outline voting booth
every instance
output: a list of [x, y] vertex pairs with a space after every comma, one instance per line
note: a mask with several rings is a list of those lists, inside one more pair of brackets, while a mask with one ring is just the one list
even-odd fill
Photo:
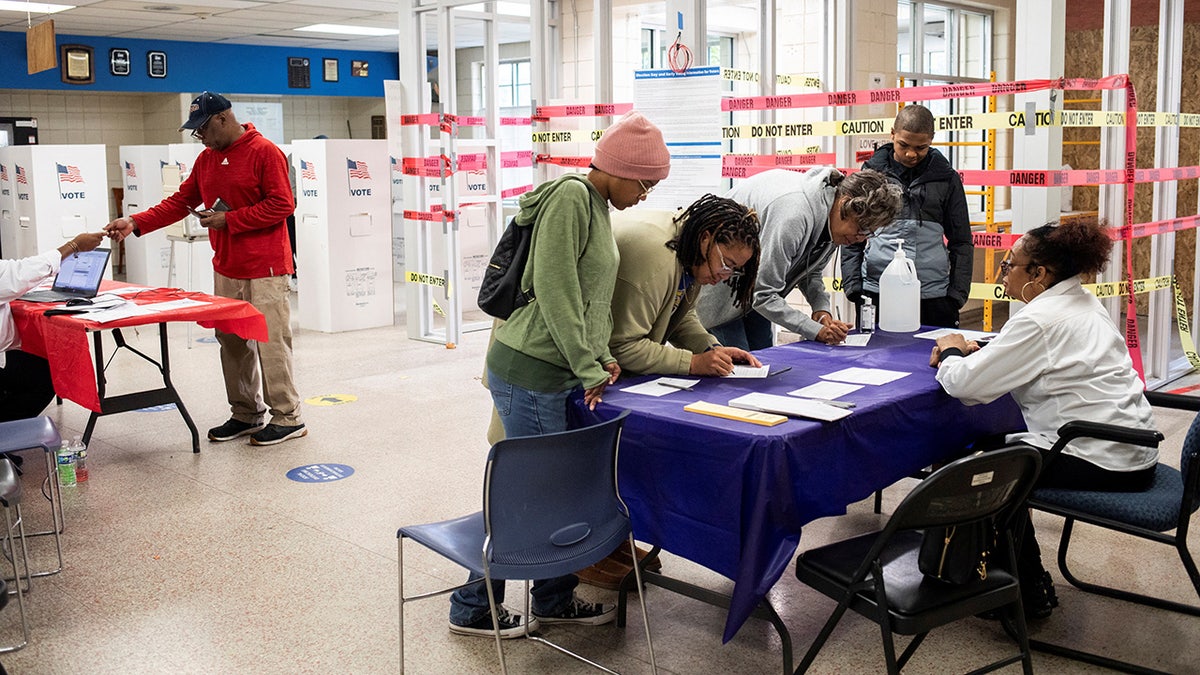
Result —
[[7, 258], [18, 258], [17, 231], [17, 223], [15, 211], [15, 195], [12, 182], [13, 168], [11, 157], [10, 146], [0, 146], [0, 257]]
[[[169, 162], [168, 145], [138, 145], [134, 146], [119, 146], [119, 163], [124, 189], [121, 212], [126, 216], [145, 210], [159, 203], [163, 196], [162, 170]], [[167, 286], [171, 246], [163, 229], [140, 236], [124, 239], [126, 280], [131, 283], [154, 287]]]
[[296, 207], [300, 326], [306, 329], [335, 332], [394, 325], [392, 258], [391, 175], [387, 145], [385, 140], [293, 140], [292, 154], [296, 176], [297, 203]]
[[[100, 231], [109, 221], [107, 168], [104, 145], [44, 145], [40, 146], [12, 146], [7, 149], [5, 167], [10, 174], [13, 203], [12, 214], [16, 221], [14, 249], [11, 253], [5, 243], [5, 256], [13, 258], [26, 257], [57, 248], [80, 233]], [[111, 268], [105, 273], [111, 278]]]

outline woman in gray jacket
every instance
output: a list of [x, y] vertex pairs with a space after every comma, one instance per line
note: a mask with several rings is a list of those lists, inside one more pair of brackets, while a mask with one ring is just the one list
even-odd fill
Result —
[[[802, 173], [781, 169], [764, 172], [739, 183], [726, 196], [756, 211], [761, 224], [762, 255], [750, 310], [737, 307], [728, 284], [703, 288], [696, 309], [702, 323], [723, 345], [755, 350], [773, 346], [772, 322], [806, 338], [834, 345], [844, 339], [850, 327], [830, 314], [830, 298], [821, 275], [836, 247], [862, 242], [890, 223], [902, 206], [901, 190], [878, 171], [863, 170], [847, 176], [827, 166]], [[785, 296], [798, 287], [813, 310], [810, 317], [788, 305]]]

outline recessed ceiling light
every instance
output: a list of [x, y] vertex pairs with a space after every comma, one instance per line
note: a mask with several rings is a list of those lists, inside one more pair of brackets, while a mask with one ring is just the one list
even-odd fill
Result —
[[328, 33], [349, 35], [368, 36], [379, 36], [398, 35], [398, 29], [391, 29], [357, 26], [333, 24], [316, 24], [294, 29], [295, 31]]
[[23, 1], [7, 0], [0, 0], [0, 11], [8, 11], [37, 14], [51, 14], [75, 8], [77, 6], [43, 3], [28, 3]]
[[146, 10], [160, 12], [173, 12], [180, 11], [181, 8], [178, 6], [162, 4], [164, 5], [149, 5], [142, 7]]

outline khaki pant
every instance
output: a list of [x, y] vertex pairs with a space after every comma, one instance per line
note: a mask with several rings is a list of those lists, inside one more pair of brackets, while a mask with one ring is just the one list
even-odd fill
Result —
[[299, 410], [300, 401], [293, 377], [292, 338], [290, 315], [288, 275], [246, 280], [229, 278], [214, 272], [214, 289], [216, 295], [249, 302], [265, 316], [269, 340], [261, 343], [246, 340], [236, 335], [216, 330], [216, 336], [221, 348], [220, 352], [223, 374], [233, 419], [248, 423], [258, 423], [264, 415], [264, 400], [269, 409], [271, 423], [286, 426], [301, 425]]

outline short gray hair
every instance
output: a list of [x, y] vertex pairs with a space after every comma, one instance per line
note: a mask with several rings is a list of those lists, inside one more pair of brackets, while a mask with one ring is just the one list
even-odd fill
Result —
[[901, 188], [881, 172], [865, 169], [846, 176], [836, 185], [835, 200], [845, 198], [841, 205], [839, 215], [844, 218], [854, 217], [861, 231], [874, 232], [890, 224], [903, 207], [904, 198]]

